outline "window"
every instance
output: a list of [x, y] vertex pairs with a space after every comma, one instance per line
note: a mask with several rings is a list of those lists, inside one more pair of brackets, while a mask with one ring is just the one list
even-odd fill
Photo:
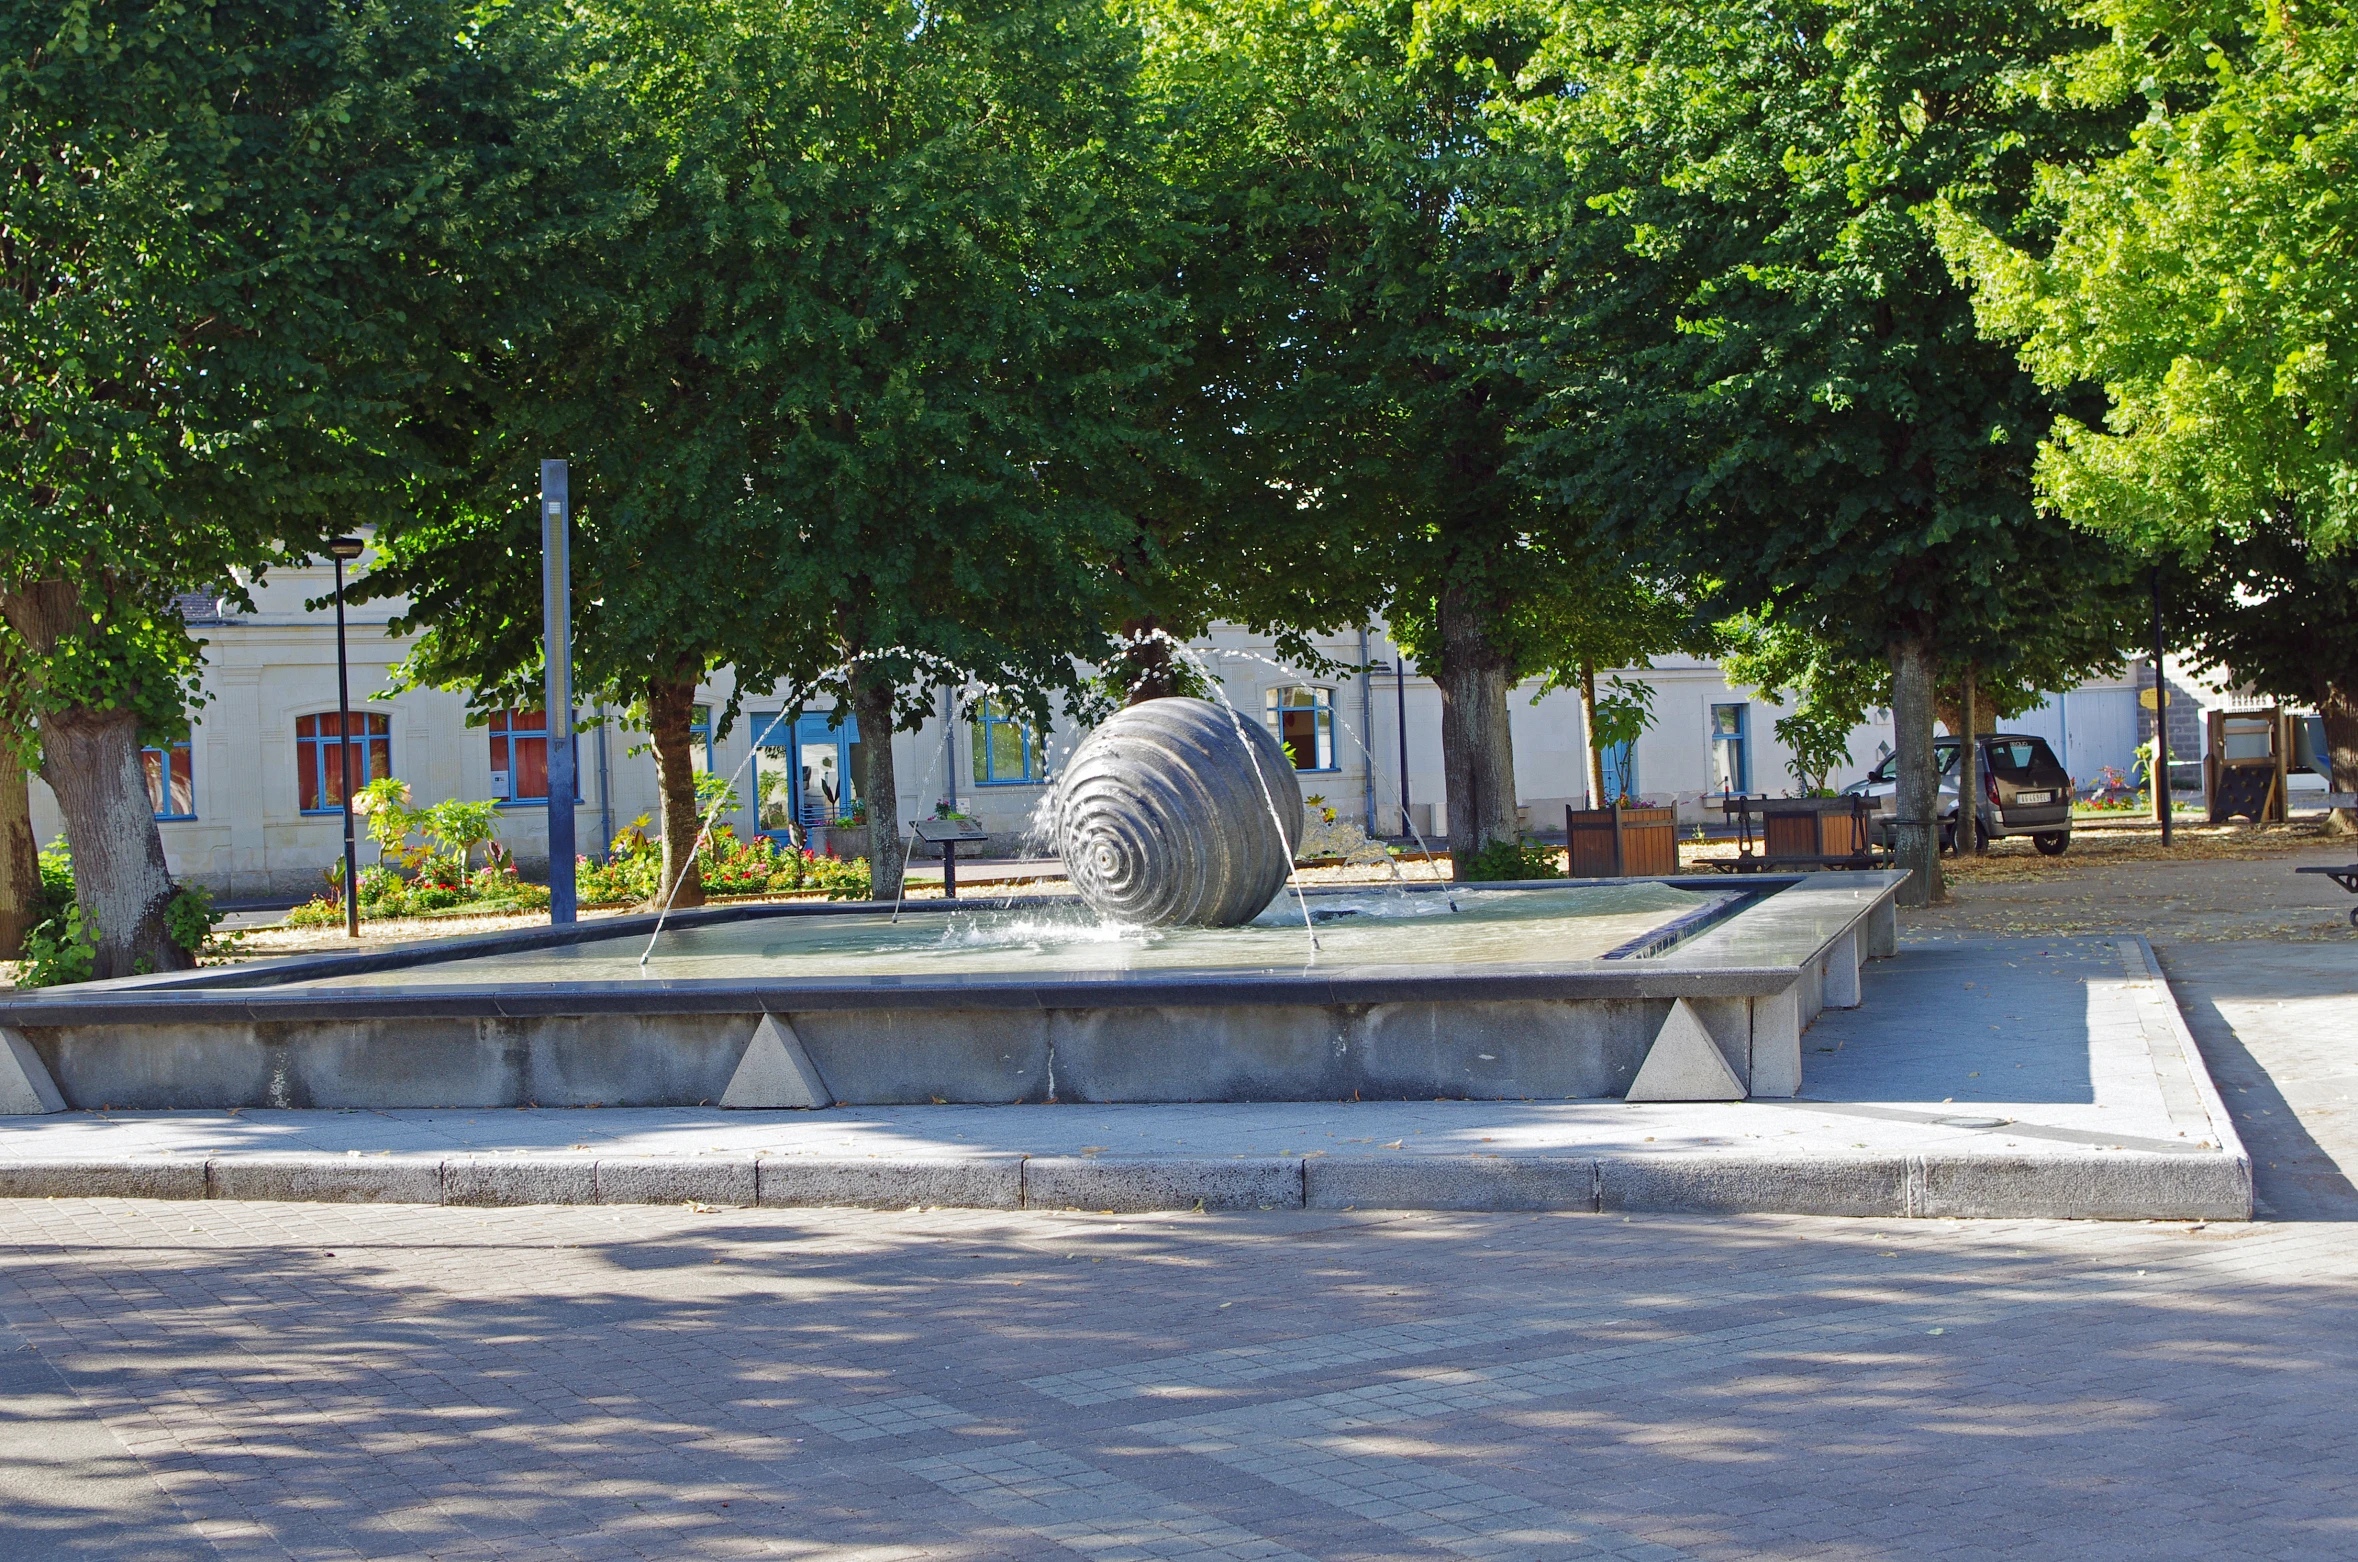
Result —
[[1273, 688], [1266, 692], [1266, 718], [1272, 731], [1287, 748], [1298, 771], [1331, 771], [1338, 768], [1335, 756], [1332, 690], [1321, 687], [1298, 685]]
[[[544, 710], [497, 712], [488, 720], [492, 794], [497, 801], [547, 802], [548, 729]], [[581, 801], [577, 769], [574, 801]]]
[[[337, 711], [299, 717], [296, 724], [299, 808], [306, 814], [342, 810], [342, 718]], [[352, 768], [355, 788], [392, 775], [389, 715], [356, 713], [351, 718]]]
[[712, 734], [712, 714], [710, 705], [698, 704], [691, 707], [690, 735], [692, 768], [700, 772], [711, 771], [714, 766], [714, 748]]
[[2032, 737], [1983, 741], [1982, 752], [1984, 763], [1991, 776], [2011, 784], [2050, 785], [2068, 785], [2069, 777], [2044, 740]]
[[1039, 784], [1045, 780], [1044, 759], [1033, 731], [1009, 701], [986, 697], [977, 707], [972, 718], [973, 778], [977, 785]]
[[160, 820], [185, 820], [196, 818], [193, 797], [193, 757], [191, 743], [181, 742], [166, 748], [142, 748], [141, 761], [148, 795], [155, 817]]
[[545, 711], [505, 711], [493, 714], [488, 722], [492, 795], [498, 800], [547, 800], [547, 724]]
[[[1937, 738], [1935, 745], [1935, 755], [1941, 775], [1946, 776], [1957, 770], [1961, 746], [1953, 738]], [[1899, 766], [1899, 756], [1895, 752], [1886, 755], [1866, 779], [1872, 782], [1896, 782]]]
[[767, 833], [790, 833], [793, 829], [849, 823], [860, 807], [857, 779], [863, 762], [857, 720], [847, 712], [839, 725], [830, 725], [833, 712], [805, 712], [790, 724], [784, 712], [751, 716], [758, 828]]
[[1740, 794], [1748, 791], [1750, 783], [1748, 757], [1748, 705], [1741, 703], [1712, 705], [1711, 710], [1711, 752], [1713, 775], [1713, 789], [1723, 794]]

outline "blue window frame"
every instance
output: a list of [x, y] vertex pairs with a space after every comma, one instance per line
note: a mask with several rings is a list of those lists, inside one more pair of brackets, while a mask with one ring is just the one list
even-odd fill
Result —
[[1333, 690], [1324, 687], [1295, 685], [1270, 688], [1265, 695], [1265, 717], [1272, 731], [1291, 754], [1295, 768], [1300, 771], [1332, 771], [1338, 769], [1334, 731]]
[[[545, 804], [547, 800], [548, 725], [545, 710], [518, 711], [495, 712], [488, 718], [491, 782], [494, 801]], [[581, 801], [577, 782], [575, 802]]]
[[141, 749], [141, 761], [148, 795], [156, 820], [191, 820], [197, 817], [194, 804], [192, 744], [184, 741], [165, 747], [149, 747]]
[[690, 735], [692, 740], [691, 763], [694, 768], [710, 772], [714, 767], [714, 746], [712, 732], [712, 711], [710, 705], [698, 704], [691, 707]]
[[971, 721], [974, 784], [981, 785], [1036, 785], [1046, 781], [1044, 754], [1034, 732], [1011, 703], [997, 698], [984, 698], [976, 708]]
[[784, 711], [751, 716], [751, 740], [754, 746], [757, 825], [765, 834], [782, 835], [794, 827], [823, 827], [848, 823], [859, 808], [860, 736], [856, 717], [845, 712], [839, 726], [830, 726], [833, 712], [806, 712], [790, 724]]
[[[299, 810], [305, 814], [340, 812], [343, 805], [341, 751], [344, 743], [339, 712], [331, 711], [296, 719]], [[392, 775], [389, 715], [356, 712], [352, 717], [351, 746], [356, 749], [352, 766], [355, 788]]]
[[1750, 788], [1748, 741], [1748, 706], [1742, 703], [1714, 704], [1711, 708], [1711, 747], [1714, 790], [1723, 794], [1748, 792]]
[[1634, 800], [1639, 794], [1637, 759], [1634, 740], [1605, 746], [1600, 755], [1604, 776], [1604, 797], [1598, 806], [1605, 806], [1625, 798]]

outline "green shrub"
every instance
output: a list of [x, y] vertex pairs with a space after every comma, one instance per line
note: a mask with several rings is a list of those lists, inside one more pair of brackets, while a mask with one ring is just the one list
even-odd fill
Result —
[[1493, 882], [1547, 878], [1561, 875], [1558, 849], [1525, 837], [1517, 841], [1494, 841], [1473, 857], [1463, 874], [1464, 880]]
[[344, 920], [340, 907], [323, 896], [301, 904], [289, 910], [283, 919], [284, 925], [291, 927], [313, 927], [338, 925]]
[[199, 884], [180, 885], [164, 911], [166, 929], [173, 942], [193, 955], [202, 950], [212, 936], [213, 929], [226, 915], [215, 909], [209, 891]]
[[90, 980], [95, 968], [96, 942], [84, 926], [80, 906], [69, 902], [62, 910], [28, 930], [23, 940], [23, 957], [18, 969], [17, 984], [22, 987], [44, 987]]

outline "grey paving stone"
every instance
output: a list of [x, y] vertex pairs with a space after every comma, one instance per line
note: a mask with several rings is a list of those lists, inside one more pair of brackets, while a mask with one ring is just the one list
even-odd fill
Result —
[[1164, 1210], [1301, 1209], [1304, 1201], [1303, 1164], [1299, 1159], [1192, 1159], [1180, 1157], [1133, 1158], [1085, 1157], [1029, 1157], [1024, 1166], [1024, 1204], [1035, 1209], [1087, 1209], [1126, 1213]]
[[1600, 1157], [1597, 1163], [1598, 1208], [1610, 1212], [1738, 1213], [1767, 1211], [1846, 1216], [1904, 1216], [1910, 1212], [1908, 1166], [1904, 1157], [1886, 1156], [1857, 1158], [1674, 1153], [1657, 1155]]
[[753, 1157], [677, 1156], [598, 1160], [595, 1167], [594, 1184], [599, 1203], [627, 1204], [703, 1202], [716, 1205], [751, 1206], [757, 1202], [756, 1162]]
[[207, 1162], [206, 1196], [216, 1199], [335, 1203], [392, 1203], [437, 1204], [443, 1200], [442, 1165], [436, 1160], [313, 1155], [277, 1157], [235, 1156]]
[[596, 1163], [589, 1159], [562, 1159], [523, 1156], [455, 1158], [443, 1164], [444, 1201], [450, 1205], [501, 1206], [591, 1204], [596, 1202]]
[[839, 1161], [775, 1156], [763, 1157], [758, 1164], [758, 1203], [770, 1207], [834, 1206], [889, 1208], [949, 1206], [980, 1209], [1017, 1209], [1023, 1205], [1023, 1164], [1020, 1156], [976, 1156], [964, 1158], [928, 1157]]
[[1592, 1157], [1429, 1155], [1308, 1159], [1304, 1166], [1306, 1207], [1320, 1209], [1486, 1210], [1505, 1211], [1593, 1211], [1596, 1207], [1596, 1162]]
[[32, 1158], [0, 1160], [0, 1198], [105, 1197], [164, 1199], [203, 1199], [206, 1192], [206, 1167], [202, 1157], [167, 1158]]

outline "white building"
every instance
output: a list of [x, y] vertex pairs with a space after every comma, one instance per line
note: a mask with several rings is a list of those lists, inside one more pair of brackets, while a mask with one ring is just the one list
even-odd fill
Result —
[[[271, 573], [249, 615], [200, 598], [188, 616], [206, 645], [205, 699], [186, 747], [148, 759], [170, 870], [232, 899], [312, 895], [341, 851], [334, 614], [305, 605], [333, 592], [326, 565]], [[1245, 715], [1269, 722], [1294, 750], [1303, 788], [1378, 835], [1399, 835], [1404, 779], [1412, 825], [1430, 841], [1446, 834], [1448, 801], [1441, 763], [1439, 691], [1430, 679], [1390, 671], [1404, 659], [1379, 626], [1323, 644], [1335, 661], [1385, 670], [1311, 677], [1278, 664], [1273, 646], [1221, 627], [1195, 649], [1227, 698]], [[385, 631], [401, 604], [372, 603], [348, 615], [356, 770], [401, 777], [419, 805], [450, 797], [503, 802], [502, 840], [530, 870], [546, 867], [545, 730], [529, 712], [470, 727], [459, 695], [390, 691], [389, 669], [410, 647]], [[1772, 727], [1780, 707], [1729, 685], [1711, 661], [1673, 659], [1637, 675], [1654, 686], [1654, 724], [1629, 752], [1608, 755], [1608, 789], [1628, 774], [1632, 796], [1678, 804], [1683, 820], [1718, 822], [1717, 796], [1730, 789], [1776, 793], [1796, 786]], [[1037, 734], [988, 710], [947, 726], [938, 714], [919, 731], [892, 735], [904, 821], [951, 801], [992, 831], [994, 852], [1040, 849], [1024, 840], [1055, 766], [1080, 734], [1063, 725]], [[733, 777], [742, 806], [725, 820], [745, 832], [842, 814], [856, 797], [856, 727], [814, 710], [793, 721], [780, 694], [750, 692], [729, 731], [704, 734], [706, 767]], [[1565, 808], [1590, 804], [1579, 698], [1567, 690], [1538, 695], [1534, 684], [1513, 703], [1516, 785], [1527, 829], [1560, 832]], [[591, 854], [641, 814], [659, 817], [655, 764], [642, 735], [609, 719], [580, 735], [576, 841]], [[2127, 768], [2138, 736], [2133, 676], [2071, 692], [2016, 725], [2046, 736], [2085, 785], [2102, 763]], [[1888, 712], [1856, 734], [1837, 785], [1861, 775], [1890, 751]], [[40, 840], [62, 833], [49, 789], [35, 781], [32, 811]], [[733, 689], [725, 671], [699, 694], [709, 712], [723, 710]]]

